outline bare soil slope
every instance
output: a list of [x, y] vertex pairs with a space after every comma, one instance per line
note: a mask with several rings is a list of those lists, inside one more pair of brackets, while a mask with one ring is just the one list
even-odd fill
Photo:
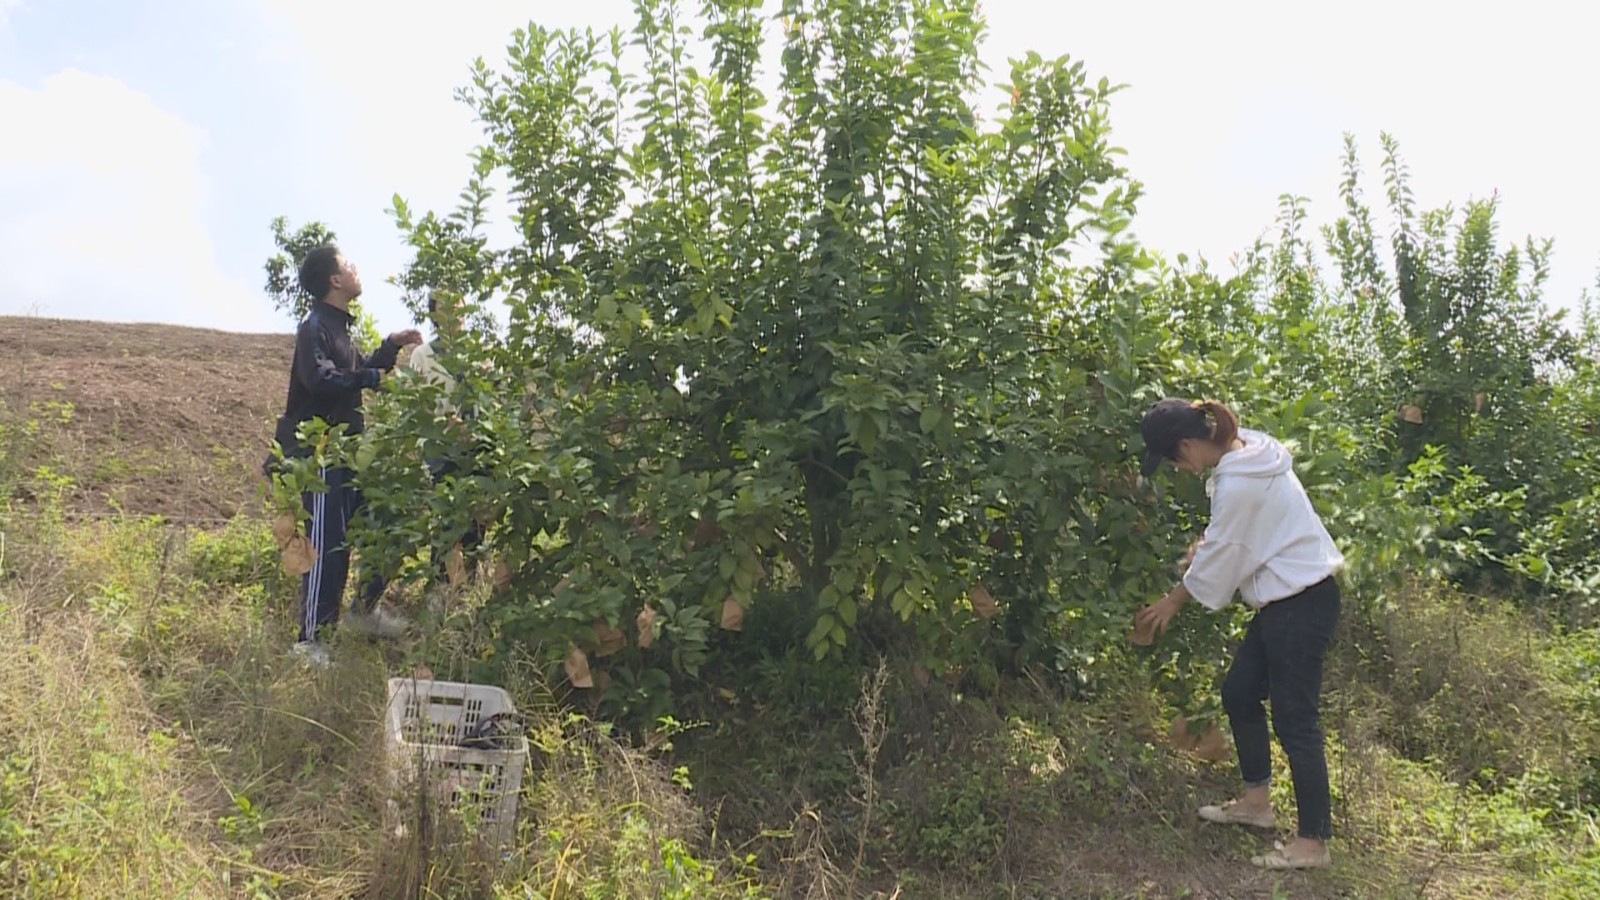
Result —
[[27, 448], [27, 462], [33, 465], [60, 465], [74, 482], [67, 495], [68, 510], [80, 513], [117, 512], [194, 519], [224, 518], [258, 509], [259, 468], [284, 400], [293, 344], [290, 334], [238, 334], [166, 325], [137, 325], [0, 316], [0, 400], [6, 421], [67, 420], [66, 428], [42, 429], [51, 445]]

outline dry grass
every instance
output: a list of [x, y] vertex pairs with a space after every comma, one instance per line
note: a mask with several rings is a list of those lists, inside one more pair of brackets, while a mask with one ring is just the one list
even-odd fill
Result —
[[8, 648], [6, 665], [0, 667], [0, 894], [17, 898], [223, 897], [227, 891], [204, 813], [188, 800], [181, 737], [151, 715], [139, 674], [101, 638], [99, 617], [87, 612], [59, 612], [43, 617], [29, 617], [27, 591], [8, 584], [0, 611], [0, 644]]
[[[691, 799], [686, 777], [656, 755], [622, 746], [600, 725], [558, 711], [532, 678], [509, 686], [531, 725], [539, 765], [525, 776], [518, 841], [505, 858], [449, 826], [397, 839], [383, 820], [388, 793], [381, 722], [387, 674], [425, 663], [444, 673], [460, 667], [467, 636], [405, 646], [381, 646], [362, 639], [336, 641], [332, 669], [309, 670], [290, 659], [287, 599], [250, 584], [199, 580], [196, 572], [233, 571], [241, 581], [254, 571], [250, 540], [172, 532], [155, 522], [33, 523], [22, 541], [7, 531], [11, 564], [3, 580], [0, 633], [14, 661], [0, 670], [0, 883], [18, 897], [151, 897], [470, 898], [503, 896], [661, 898], [759, 896], [744, 876], [696, 855], [713, 844], [705, 818]], [[432, 809], [430, 819], [449, 823], [448, 811]], [[222, 566], [218, 548], [241, 558]]]
[[[1013, 699], [1008, 719], [939, 700], [924, 743], [905, 734], [906, 683], [870, 678], [856, 706], [854, 741], [817, 738], [797, 748], [780, 718], [737, 748], [699, 739], [692, 770], [676, 770], [671, 754], [625, 747], [595, 722], [558, 710], [531, 672], [508, 686], [531, 715], [536, 762], [525, 780], [522, 827], [514, 852], [503, 858], [441, 829], [427, 842], [394, 838], [384, 826], [379, 719], [386, 675], [426, 662], [445, 672], [473, 648], [471, 630], [412, 647], [340, 642], [334, 669], [316, 673], [289, 662], [286, 597], [263, 588], [253, 525], [218, 535], [173, 535], [159, 524], [137, 522], [46, 526], [8, 544], [0, 638], [14, 652], [0, 672], [0, 884], [19, 897], [757, 897], [748, 862], [709, 864], [704, 856], [754, 855], [772, 895], [797, 898], [1182, 897], [1583, 897], [1592, 888], [1600, 831], [1557, 828], [1542, 820], [1536, 793], [1489, 795], [1452, 788], [1427, 764], [1401, 760], [1385, 742], [1392, 721], [1371, 685], [1343, 684], [1330, 718], [1340, 836], [1337, 867], [1324, 873], [1277, 875], [1252, 871], [1242, 859], [1268, 845], [1262, 836], [1201, 825], [1188, 811], [1231, 788], [1231, 768], [1193, 760], [1149, 741], [1162, 730], [1159, 699], [1131, 687], [1115, 702], [1087, 705]], [[808, 776], [788, 772], [771, 742], [785, 742], [805, 767], [834, 765], [847, 781], [841, 794], [801, 804], [770, 827], [751, 830], [747, 803], [780, 810], [760, 785], [789, 779], [790, 797], [805, 797]], [[1290, 808], [1287, 779], [1279, 780], [1279, 805]], [[728, 813], [742, 827], [718, 833]]]
[[[782, 735], [804, 731], [808, 725], [771, 719], [771, 730], [734, 729], [708, 741], [697, 751], [735, 836], [781, 835], [782, 842], [762, 858], [789, 897], [1085, 898], [1184, 897], [1223, 898], [1417, 898], [1588, 897], [1600, 887], [1600, 830], [1583, 819], [1564, 825], [1537, 789], [1490, 795], [1442, 780], [1439, 766], [1406, 761], [1385, 740], [1387, 696], [1356, 693], [1357, 685], [1338, 685], [1327, 715], [1338, 839], [1331, 871], [1268, 874], [1246, 862], [1293, 832], [1293, 798], [1286, 760], [1277, 750], [1275, 796], [1281, 823], [1277, 835], [1221, 828], [1198, 821], [1192, 810], [1237, 790], [1232, 762], [1208, 763], [1165, 746], [1160, 698], [1132, 681], [1096, 703], [1007, 696], [1008, 716], [999, 718], [982, 703], [917, 686], [905, 677], [882, 693], [868, 680], [856, 708], [896, 710], [888, 725], [897, 752], [877, 763], [875, 801], [884, 821], [875, 823], [862, 814], [862, 753], [841, 734], [816, 729], [809, 752], [786, 752]], [[922, 705], [934, 709], [928, 728], [908, 721], [906, 711]], [[857, 714], [855, 738], [871, 745], [872, 717]], [[864, 867], [851, 864], [862, 833], [871, 830]], [[836, 874], [831, 889], [813, 873], [829, 869]], [[739, 759], [737, 766], [712, 770], [714, 759]], [[784, 876], [796, 869], [806, 874], [792, 886]], [[1547, 721], [1543, 716], [1527, 719], [1529, 729]], [[1434, 615], [1419, 606], [1418, 622]], [[829, 745], [839, 761], [828, 768]]]

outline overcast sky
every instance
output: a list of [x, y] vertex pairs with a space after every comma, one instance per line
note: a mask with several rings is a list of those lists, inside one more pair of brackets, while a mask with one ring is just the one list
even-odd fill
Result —
[[[272, 250], [268, 224], [275, 215], [330, 224], [365, 275], [369, 305], [387, 331], [406, 323], [394, 289], [382, 282], [407, 260], [386, 209], [397, 191], [418, 210], [450, 207], [467, 171], [465, 154], [479, 137], [469, 110], [451, 98], [475, 55], [497, 62], [512, 29], [527, 22], [606, 29], [633, 21], [630, 1], [462, 0], [0, 0], [0, 313], [181, 323], [239, 330], [287, 330], [262, 296], [262, 262]], [[1548, 236], [1557, 241], [1550, 299], [1570, 306], [1600, 266], [1600, 165], [1596, 161], [1600, 15], [1589, 4], [1422, 2], [1097, 2], [985, 0], [990, 33], [983, 55], [999, 81], [1009, 59], [1032, 50], [1082, 59], [1093, 73], [1130, 86], [1112, 104], [1115, 137], [1148, 190], [1135, 231], [1159, 251], [1201, 253], [1219, 267], [1271, 224], [1280, 193], [1306, 195], [1317, 223], [1335, 213], [1342, 132], [1356, 133], [1369, 166], [1368, 195], [1380, 197], [1378, 134], [1388, 129], [1402, 141], [1420, 203], [1432, 206], [1500, 193], [1505, 237]]]

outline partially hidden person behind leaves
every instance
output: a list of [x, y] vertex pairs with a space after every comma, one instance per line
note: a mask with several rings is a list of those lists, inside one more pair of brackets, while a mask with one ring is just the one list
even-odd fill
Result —
[[1236, 415], [1223, 404], [1168, 398], [1156, 404], [1144, 417], [1141, 430], [1146, 449], [1142, 473], [1149, 478], [1165, 463], [1191, 475], [1207, 474], [1212, 516], [1180, 582], [1165, 597], [1137, 613], [1137, 626], [1146, 633], [1162, 634], [1178, 610], [1193, 598], [1214, 612], [1230, 604], [1237, 593], [1254, 612], [1222, 687], [1222, 702], [1229, 719], [1245, 789], [1242, 798], [1219, 806], [1202, 806], [1198, 812], [1206, 821], [1271, 829], [1276, 823], [1270, 799], [1271, 758], [1265, 701], [1270, 702], [1272, 725], [1289, 761], [1298, 811], [1296, 840], [1251, 860], [1255, 865], [1271, 869], [1313, 868], [1330, 865], [1331, 799], [1320, 708], [1324, 658], [1340, 615], [1341, 595], [1335, 577], [1345, 563], [1293, 469], [1291, 455], [1279, 441], [1259, 431], [1241, 429]]
[[[302, 425], [314, 419], [345, 426], [347, 435], [360, 434], [364, 430], [363, 391], [377, 388], [385, 372], [394, 368], [400, 349], [422, 342], [420, 331], [406, 330], [390, 335], [370, 357], [363, 357], [352, 340], [350, 303], [363, 292], [359, 273], [335, 245], [317, 246], [307, 254], [299, 269], [300, 286], [315, 299], [297, 333], [284, 416], [280, 417], [274, 437], [286, 458], [310, 455], [297, 436]], [[293, 652], [311, 662], [325, 665], [329, 659], [322, 639], [338, 623], [350, 566], [346, 529], [364, 505], [350, 468], [324, 466], [318, 473], [327, 486], [326, 492], [304, 494], [303, 501], [310, 516], [307, 532], [314, 556], [311, 569], [303, 578], [297, 641]], [[386, 582], [379, 576], [368, 581], [345, 624], [358, 630], [389, 637], [403, 633], [408, 623], [379, 606]]]
[[[434, 485], [438, 485], [452, 476], [481, 474], [483, 470], [476, 460], [487, 448], [472, 442], [467, 433], [475, 413], [471, 405], [458, 407], [452, 399], [456, 392], [457, 381], [451, 370], [461, 364], [461, 358], [454, 352], [463, 325], [456, 304], [437, 290], [428, 294], [427, 317], [434, 331], [433, 340], [420, 344], [408, 354], [403, 366], [405, 372], [439, 388], [438, 416], [450, 423], [452, 433], [461, 439], [458, 446], [449, 448], [446, 456], [425, 460]], [[446, 579], [445, 556], [441, 554], [432, 561], [429, 586], [430, 605], [437, 613], [442, 607], [442, 585]], [[484, 527], [473, 516], [459, 540], [460, 551], [469, 559], [475, 558], [484, 540]]]

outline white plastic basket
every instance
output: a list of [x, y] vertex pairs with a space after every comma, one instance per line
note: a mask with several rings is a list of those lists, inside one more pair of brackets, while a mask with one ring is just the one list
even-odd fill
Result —
[[[476, 822], [487, 839], [502, 846], [514, 838], [518, 800], [528, 756], [527, 738], [521, 734], [499, 740], [512, 745], [507, 749], [481, 749], [459, 746], [460, 737], [471, 734], [479, 722], [499, 713], [516, 713], [508, 694], [498, 687], [465, 683], [392, 677], [388, 682], [388, 701], [385, 720], [385, 740], [394, 787], [421, 778], [435, 802]], [[388, 806], [391, 817], [399, 820], [400, 805], [392, 799]]]

